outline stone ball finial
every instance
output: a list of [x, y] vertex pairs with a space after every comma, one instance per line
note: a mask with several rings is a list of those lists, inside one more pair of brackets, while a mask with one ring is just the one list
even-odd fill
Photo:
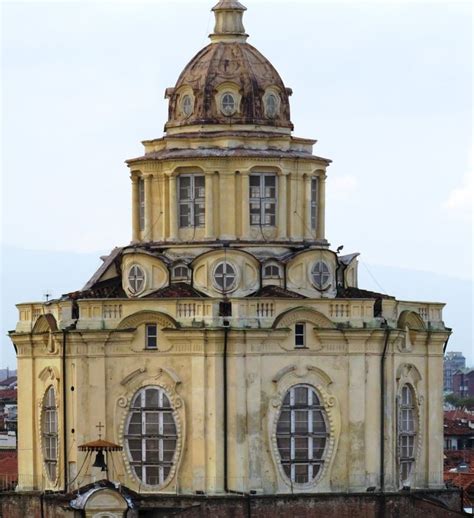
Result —
[[220, 0], [218, 4], [214, 6], [212, 10], [215, 14], [215, 24], [214, 33], [209, 36], [212, 42], [232, 41], [245, 42], [248, 37], [243, 24], [243, 15], [246, 10], [246, 7], [236, 0]]

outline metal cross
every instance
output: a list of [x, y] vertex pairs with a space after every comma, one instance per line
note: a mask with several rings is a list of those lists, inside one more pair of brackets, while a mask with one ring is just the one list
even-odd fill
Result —
[[101, 432], [102, 428], [106, 428], [105, 427], [99, 420], [99, 424], [95, 427], [99, 429], [99, 439], [101, 439], [101, 434], [102, 436]]

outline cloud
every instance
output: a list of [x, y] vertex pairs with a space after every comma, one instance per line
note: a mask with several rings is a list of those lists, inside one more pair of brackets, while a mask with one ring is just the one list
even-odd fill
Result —
[[445, 211], [449, 211], [453, 216], [457, 216], [471, 218], [472, 216], [472, 210], [474, 195], [474, 170], [464, 176], [462, 184], [458, 187], [451, 190], [446, 200], [442, 203], [442, 207]]

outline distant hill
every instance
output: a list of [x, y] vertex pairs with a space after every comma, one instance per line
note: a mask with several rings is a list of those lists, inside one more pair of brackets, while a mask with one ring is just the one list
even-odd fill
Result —
[[[2, 247], [3, 268], [1, 270], [1, 330], [0, 366], [14, 368], [16, 364], [14, 351], [10, 341], [6, 336], [7, 332], [15, 327], [17, 318], [16, 302], [42, 301], [46, 290], [54, 297], [81, 288], [101, 264], [100, 255], [108, 254], [108, 250], [88, 254], [65, 252], [25, 250], [10, 247]], [[375, 291], [384, 291], [401, 299], [423, 301], [445, 302], [444, 318], [446, 325], [453, 328], [454, 332], [450, 340], [448, 349], [463, 351], [470, 365], [474, 365], [473, 342], [473, 308], [472, 301], [473, 285], [472, 281], [426, 272], [376, 265], [366, 265], [363, 261], [359, 266], [359, 287]]]

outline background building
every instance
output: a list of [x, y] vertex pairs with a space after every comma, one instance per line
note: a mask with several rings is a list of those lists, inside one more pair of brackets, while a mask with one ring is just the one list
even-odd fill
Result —
[[453, 393], [457, 396], [464, 398], [474, 398], [474, 369], [470, 368], [462, 368], [454, 372], [453, 377]]
[[445, 353], [443, 366], [444, 384], [444, 392], [453, 392], [453, 377], [456, 371], [460, 369], [465, 368], [466, 364], [466, 360], [461, 352], [449, 351]]
[[[145, 154], [129, 161], [132, 192], [132, 244], [114, 249], [83, 289], [49, 302], [19, 304], [19, 322], [11, 337], [17, 350], [19, 385], [19, 491], [79, 492], [65, 505], [91, 516], [104, 512], [113, 518], [165, 506], [193, 515], [185, 505], [215, 506], [206, 513], [224, 516], [236, 505], [223, 495], [273, 496], [258, 503], [269, 511], [286, 495], [307, 495], [305, 516], [312, 516], [328, 503], [313, 496], [324, 493], [333, 495], [332, 504], [374, 513], [386, 501], [366, 492], [392, 493], [393, 509], [423, 504], [408, 502], [402, 487], [429, 493], [454, 506], [454, 494], [444, 490], [443, 473], [442, 356], [450, 331], [442, 320], [443, 303], [405, 301], [358, 288], [357, 253], [344, 255], [331, 249], [325, 233], [325, 187], [330, 160], [313, 154], [314, 140], [293, 136], [289, 100], [292, 93], [270, 62], [248, 43], [242, 19], [245, 8], [235, 0], [221, 0], [215, 8], [216, 22], [210, 45], [201, 50], [184, 69], [174, 86], [166, 90], [170, 111], [163, 138], [144, 141]], [[106, 456], [108, 476], [124, 490], [96, 482], [103, 477], [103, 459], [83, 451], [85, 443], [97, 451], [123, 449]], [[302, 505], [300, 500], [285, 502], [285, 513]]]

